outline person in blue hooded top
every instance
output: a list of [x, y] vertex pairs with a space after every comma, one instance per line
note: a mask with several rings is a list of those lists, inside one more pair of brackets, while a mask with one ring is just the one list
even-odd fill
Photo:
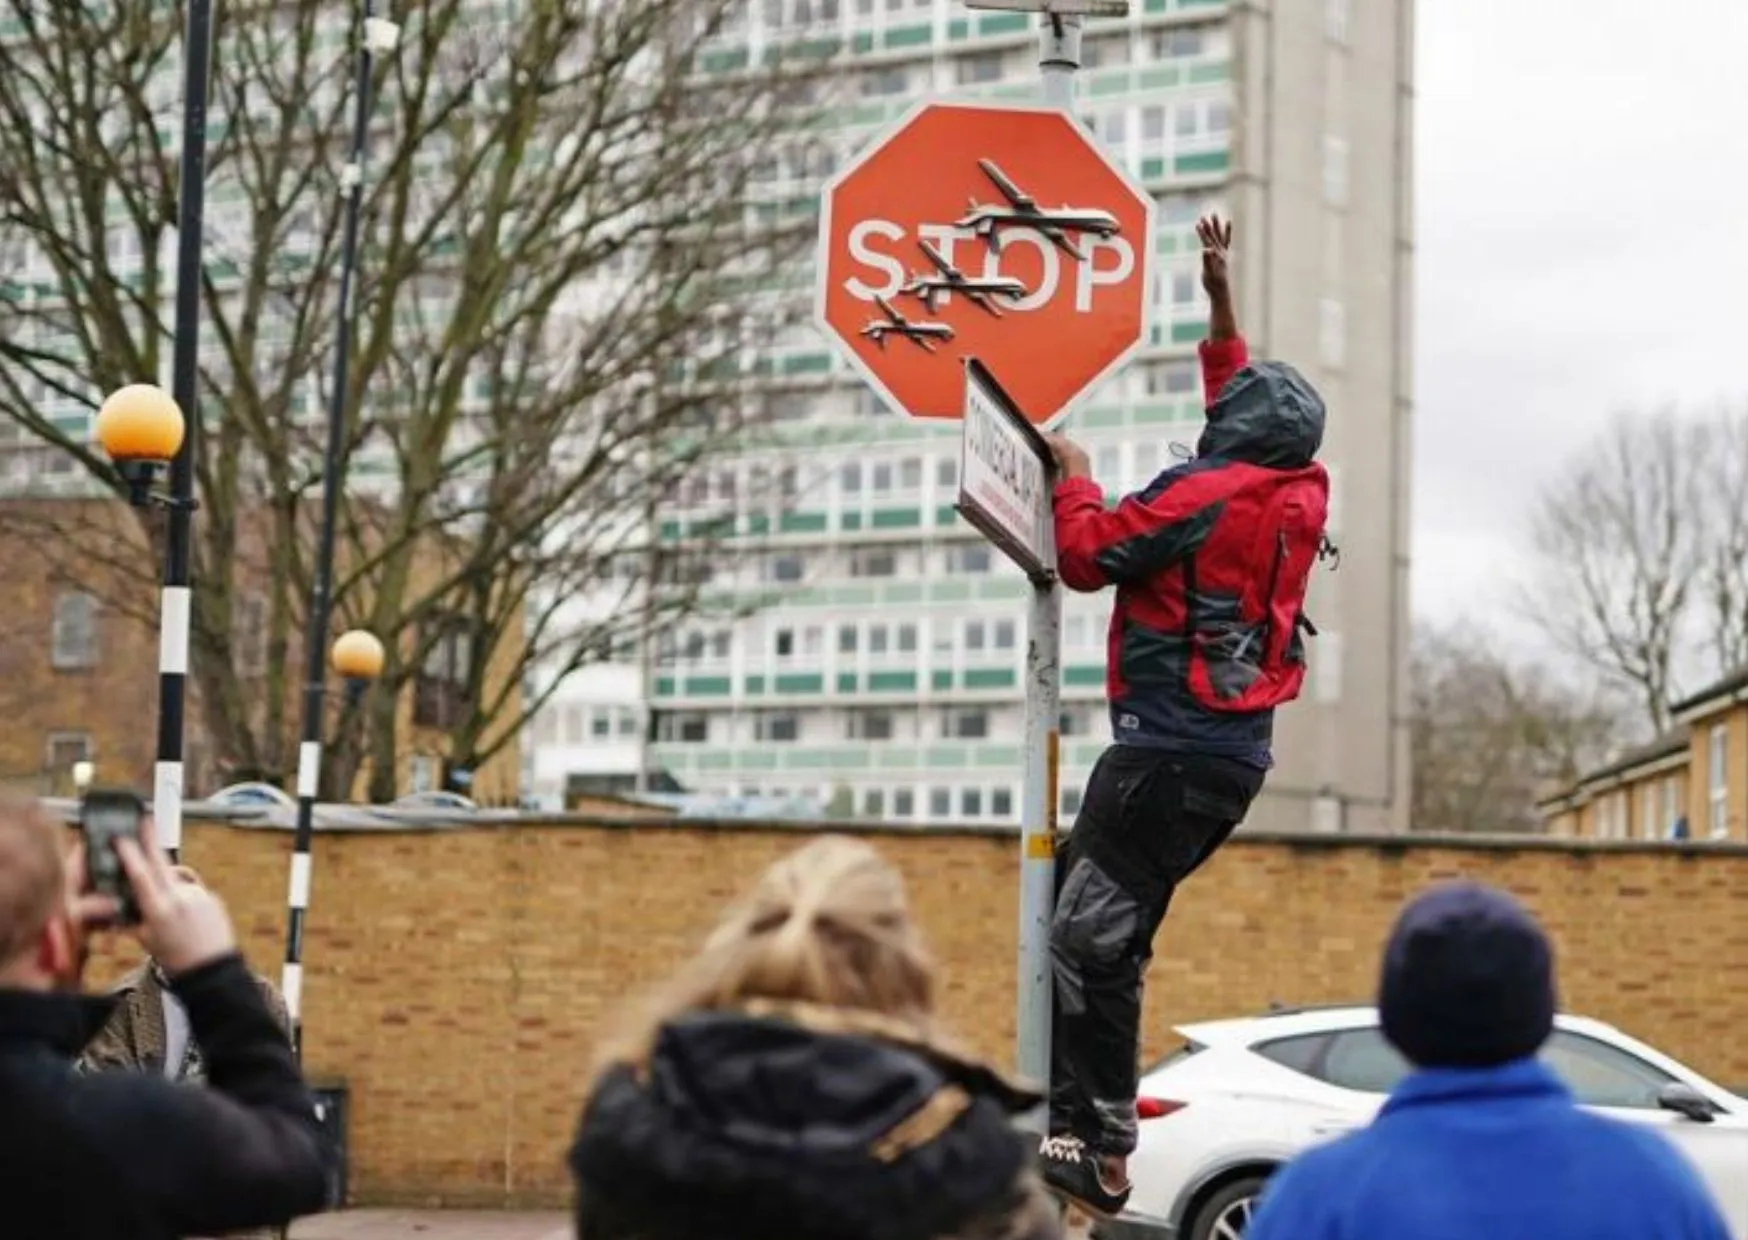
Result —
[[1378, 1006], [1384, 1035], [1417, 1069], [1398, 1086], [1369, 1127], [1298, 1156], [1269, 1182], [1244, 1240], [1730, 1240], [1727, 1225], [1696, 1172], [1673, 1145], [1654, 1132], [1582, 1109], [1559, 1078], [1536, 1057], [1552, 1029], [1556, 1005], [1552, 948], [1545, 934], [1527, 911], [1506, 893], [1474, 882], [1435, 885], [1407, 904], [1384, 953]]

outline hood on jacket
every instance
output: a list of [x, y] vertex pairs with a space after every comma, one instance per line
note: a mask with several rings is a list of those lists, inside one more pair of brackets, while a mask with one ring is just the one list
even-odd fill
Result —
[[1005, 1086], [987, 1069], [866, 1035], [816, 1031], [790, 1020], [725, 1011], [687, 1014], [661, 1029], [646, 1067], [621, 1066], [606, 1073], [586, 1106], [571, 1157], [582, 1211], [614, 1223], [598, 1233], [644, 1236], [710, 1235], [715, 1240], [926, 1240], [953, 1233], [1009, 1199], [1032, 1151], [1011, 1117], [1038, 1099]]
[[1260, 361], [1243, 367], [1225, 386], [1207, 412], [1207, 424], [1198, 442], [1197, 456], [1222, 458], [1273, 469], [1297, 469], [1310, 465], [1321, 447], [1327, 413], [1321, 397], [1293, 366], [1278, 361]]

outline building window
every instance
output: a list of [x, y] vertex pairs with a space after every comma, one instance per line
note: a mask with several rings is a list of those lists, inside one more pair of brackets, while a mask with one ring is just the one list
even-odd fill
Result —
[[997, 788], [991, 791], [990, 806], [991, 817], [1005, 819], [1012, 816], [1012, 791], [1007, 788]]
[[1345, 364], [1345, 312], [1343, 304], [1335, 298], [1324, 298], [1320, 304], [1319, 325], [1320, 353], [1322, 363], [1328, 368], [1339, 368]]
[[414, 703], [414, 724], [421, 727], [450, 728], [459, 722], [473, 670], [472, 634], [466, 620], [452, 616], [440, 619], [433, 624], [421, 644], [425, 652], [415, 684]]
[[893, 577], [896, 572], [896, 561], [894, 552], [886, 548], [864, 548], [853, 551], [851, 559], [851, 576], [856, 577]]
[[798, 717], [791, 713], [777, 713], [756, 715], [755, 730], [755, 740], [788, 743], [796, 742], [799, 735]]
[[870, 654], [877, 655], [886, 653], [889, 645], [889, 630], [885, 624], [869, 625], [868, 633], [867, 649]]
[[1332, 42], [1346, 47], [1349, 37], [1350, 0], [1325, 0], [1325, 21], [1326, 37]]
[[1346, 207], [1348, 198], [1349, 170], [1349, 147], [1346, 139], [1332, 135], [1325, 135], [1323, 141], [1323, 165], [1322, 172], [1324, 201], [1330, 207]]
[[51, 665], [58, 670], [93, 668], [98, 662], [97, 600], [91, 595], [83, 593], [68, 593], [57, 596], [54, 604], [51, 639]]
[[875, 788], [864, 790], [862, 801], [862, 816], [870, 818], [878, 818], [884, 814], [884, 790]]
[[591, 736], [597, 739], [606, 739], [611, 735], [612, 719], [608, 711], [604, 709], [597, 709], [591, 713], [590, 728]]
[[965, 624], [963, 643], [965, 651], [980, 652], [985, 648], [985, 624], [981, 621], [970, 621]]
[[902, 653], [912, 653], [916, 651], [918, 643], [916, 625], [907, 623], [898, 626], [896, 637], [896, 649]]
[[861, 490], [862, 474], [860, 461], [844, 464], [840, 471], [840, 490], [847, 495], [859, 495]]
[[943, 734], [946, 738], [972, 740], [984, 739], [988, 736], [989, 726], [988, 712], [982, 709], [961, 709], [948, 711], [943, 718]]
[[1059, 716], [1059, 735], [1066, 737], [1085, 736], [1092, 732], [1092, 711], [1082, 708], [1063, 710]]
[[966, 788], [961, 790], [960, 805], [961, 816], [967, 819], [978, 818], [982, 816], [983, 806], [983, 799], [982, 790], [977, 788]]
[[960, 56], [956, 59], [955, 66], [957, 83], [962, 86], [1001, 81], [1003, 74], [1003, 57], [1001, 52], [987, 52]]
[[1063, 788], [1059, 797], [1059, 817], [1072, 820], [1078, 813], [1081, 805], [1081, 792], [1079, 788]]
[[890, 740], [894, 732], [894, 722], [892, 712], [885, 710], [857, 710], [850, 713], [846, 722], [846, 733], [849, 740]]
[[946, 555], [946, 568], [949, 573], [981, 574], [990, 572], [992, 562], [989, 547], [980, 545], [967, 545], [950, 548]]
[[780, 555], [772, 558], [768, 563], [769, 578], [775, 582], [790, 583], [802, 581], [805, 574], [804, 559], [798, 555]]
[[853, 625], [844, 625], [839, 628], [838, 639], [838, 649], [840, 653], [849, 654], [855, 653], [858, 648], [858, 628]]
[[786, 628], [775, 631], [773, 645], [775, 656], [779, 659], [787, 659], [793, 656], [795, 649], [794, 631]]
[[892, 804], [892, 813], [894, 817], [903, 818], [910, 818], [914, 812], [914, 794], [912, 790], [907, 788], [894, 789]]
[[999, 650], [1012, 650], [1016, 644], [1016, 627], [1013, 620], [1001, 620], [996, 622], [993, 627], [993, 646]]
[[1728, 782], [1727, 769], [1728, 725], [1719, 724], [1711, 728], [1709, 735], [1708, 773], [1709, 785], [1709, 831], [1713, 838], [1724, 837], [1728, 831]]
[[416, 754], [409, 758], [409, 772], [408, 792], [415, 794], [431, 792], [435, 790], [437, 781], [437, 761], [433, 756]]
[[936, 472], [936, 482], [938, 487], [950, 489], [957, 485], [958, 466], [957, 457], [942, 457], [937, 459]]
[[46, 763], [48, 771], [55, 776], [70, 775], [75, 764], [91, 760], [93, 748], [89, 733], [67, 731], [50, 733], [47, 740]]
[[920, 489], [922, 481], [922, 461], [918, 458], [906, 458], [900, 462], [899, 471], [899, 488], [904, 491], [914, 491]]
[[929, 811], [931, 817], [937, 819], [947, 819], [952, 813], [952, 801], [951, 790], [946, 788], [932, 788], [930, 792]]
[[1680, 787], [1677, 778], [1670, 776], [1663, 781], [1661, 794], [1662, 812], [1657, 832], [1658, 838], [1674, 838], [1676, 824], [1681, 815], [1678, 805]]

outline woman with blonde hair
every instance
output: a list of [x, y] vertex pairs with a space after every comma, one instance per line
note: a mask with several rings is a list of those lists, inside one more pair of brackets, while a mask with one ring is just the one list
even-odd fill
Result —
[[933, 968], [910, 919], [902, 878], [871, 846], [843, 837], [822, 837], [771, 865], [746, 899], [732, 907], [696, 957], [604, 1041], [569, 1162], [577, 1184], [578, 1240], [1055, 1240], [1056, 1214], [1032, 1168], [1035, 1148], [1013, 1125], [1013, 1116], [1038, 1104], [1040, 1097], [947, 1046], [935, 1025]]

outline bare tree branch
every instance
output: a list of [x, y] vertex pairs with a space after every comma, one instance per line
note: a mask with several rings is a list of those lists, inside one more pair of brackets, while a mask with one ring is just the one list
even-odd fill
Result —
[[[625, 625], [576, 618], [567, 599], [637, 586], [615, 573], [616, 556], [642, 555], [656, 532], [646, 520], [721, 451], [753, 443], [765, 406], [747, 398], [749, 345], [794, 326], [771, 279], [811, 234], [807, 220], [748, 210], [750, 183], [780, 150], [812, 143], [803, 113], [821, 106], [832, 65], [811, 52], [708, 76], [698, 67], [732, 0], [550, 0], [508, 17], [460, 0], [435, 0], [408, 10], [398, 51], [377, 64], [349, 383], [334, 603], [337, 625], [368, 626], [389, 650], [382, 689], [366, 703], [338, 708], [336, 788], [367, 758], [384, 796], [405, 741], [390, 703], [429, 676], [462, 632], [471, 658], [453, 671], [442, 722], [456, 764], [488, 759], [539, 704], [520, 693], [527, 666], [575, 669], [599, 658]], [[289, 769], [329, 387], [353, 43], [336, 39], [331, 4], [227, 7], [215, 46], [200, 393], [208, 433], [198, 471], [193, 679], [202, 720], [230, 766], [282, 779]], [[0, 46], [0, 249], [15, 277], [0, 286], [0, 422], [37, 468], [73, 469], [119, 496], [119, 480], [96, 448], [65, 428], [116, 386], [163, 376], [174, 287], [176, 55], [183, 15], [174, 7], [0, 3], [24, 34]], [[662, 551], [670, 565], [720, 561], [725, 526], [707, 526]], [[644, 620], [668, 626], [709, 604], [704, 580], [670, 590]]]

